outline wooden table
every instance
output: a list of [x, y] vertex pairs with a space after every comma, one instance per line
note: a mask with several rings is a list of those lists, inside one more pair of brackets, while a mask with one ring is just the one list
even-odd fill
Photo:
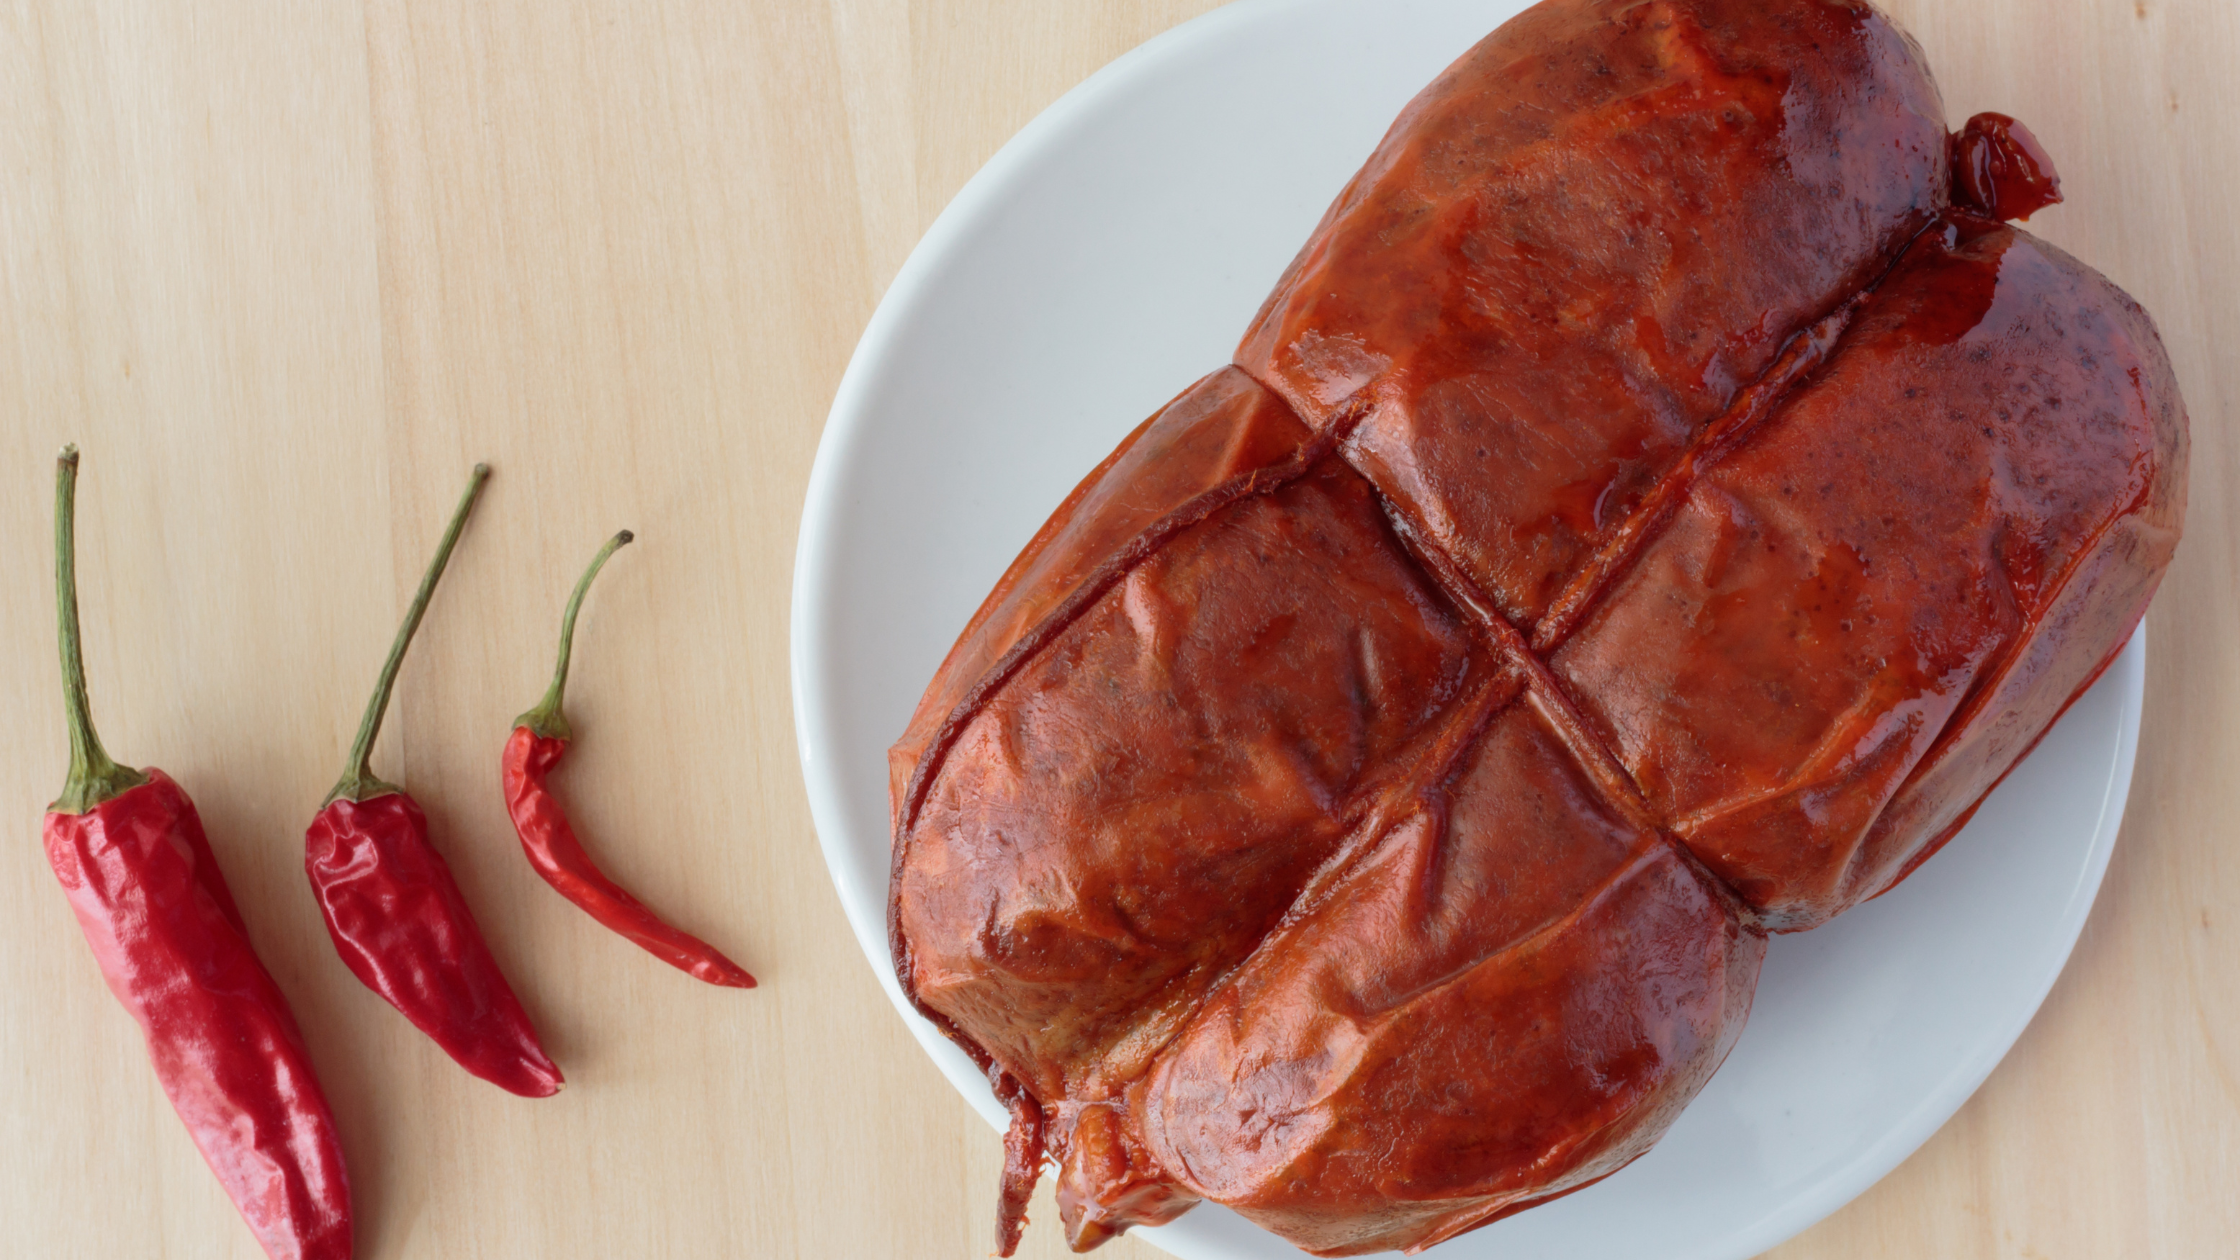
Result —
[[[18, 0], [0, 7], [0, 635], [0, 816], [16, 820], [0, 873], [0, 1217], [11, 1256], [251, 1257], [259, 1253], [172, 1116], [38, 854], [37, 818], [64, 775], [47, 549], [51, 455], [65, 439], [83, 444], [82, 573], [95, 712], [119, 756], [165, 766], [196, 794], [262, 953], [294, 1003], [345, 1129], [366, 1257], [972, 1257], [986, 1254], [999, 1144], [914, 1048], [848, 933], [814, 841], [794, 754], [787, 687], [787, 601], [798, 508], [823, 417], [860, 328], [921, 231], [972, 171], [1033, 114], [1111, 57], [1211, 6], [1206, 0]], [[2239, 399], [2240, 8], [2227, 0], [1893, 0], [1939, 72], [1954, 120], [1991, 106], [2025, 117], [2059, 160], [2072, 200], [2031, 225], [2112, 275], [2158, 316], [2194, 416], [2192, 506], [2184, 549], [2153, 611], [2149, 706], [2123, 839], [2082, 944], [2040, 1016], [1984, 1090], [1909, 1163], [1779, 1257], [2194, 1257], [2228, 1253], [2240, 1223], [2240, 577], [2232, 517]], [[470, 462], [498, 470], [406, 669], [378, 767], [412, 787], [570, 1082], [559, 1099], [525, 1103], [468, 1078], [342, 969], [302, 884], [300, 832], [331, 782], [395, 622]], [[760, 992], [715, 991], [658, 965], [552, 895], [519, 858], [494, 786], [505, 723], [541, 691], [561, 599], [598, 540], [621, 525], [641, 531], [591, 600], [570, 698], [581, 736], [564, 787], [589, 837], [625, 881], [761, 973]], [[1024, 1255], [1064, 1254], [1046, 1184]]]

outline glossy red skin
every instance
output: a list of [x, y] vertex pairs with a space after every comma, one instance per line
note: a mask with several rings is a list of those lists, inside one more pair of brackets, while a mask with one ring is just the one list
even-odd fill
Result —
[[1129, 438], [1046, 523], [967, 628], [892, 754], [896, 839], [889, 933], [903, 990], [986, 1069], [1013, 1116], [998, 1232], [1007, 1252], [1045, 1149], [1077, 1249], [1214, 1198], [1319, 1255], [1420, 1248], [1605, 1177], [1649, 1147], [1715, 1069], [1745, 1022], [1767, 931], [1808, 928], [1895, 883], [1945, 840], [2127, 640], [2173, 551], [2184, 505], [2185, 415], [2151, 321], [2112, 285], [2055, 249], [1953, 203], [1951, 162], [2004, 173], [1987, 198], [2005, 211], [2045, 204], [2054, 176], [2023, 128], [1986, 115], [1950, 139], [1919, 51], [1867, 5], [1836, 0], [1558, 0], [1495, 32], [1413, 102], [1293, 265], [1228, 367], [1196, 384]]
[[318, 813], [306, 833], [306, 872], [337, 951], [353, 973], [474, 1075], [524, 1097], [548, 1097], [560, 1091], [562, 1072], [543, 1049], [531, 1021], [492, 955], [443, 857], [432, 845], [424, 812], [407, 794], [391, 791], [362, 801], [333, 800]]
[[1551, 664], [1669, 827], [1777, 930], [1809, 929], [1892, 883], [1944, 838], [2128, 638], [2174, 549], [2183, 512], [2184, 419], [2174, 381], [2148, 318], [2107, 281], [2016, 229], [1962, 217], [1923, 237], [1867, 302], [1828, 362], [1736, 451], [1698, 478], [1678, 511]]
[[287, 1001], [255, 955], [190, 798], [161, 770], [147, 769], [148, 781], [80, 814], [48, 813], [43, 826], [46, 851], [112, 993], [141, 1026], [157, 1077], [200, 1152], [273, 1260], [345, 1260], [352, 1255], [352, 1217], [347, 1173], [335, 1124]]
[[1386, 493], [1407, 525], [1455, 560], [1468, 580], [1528, 634], [1571, 574], [1743, 386], [1763, 373], [1791, 335], [1870, 281], [1945, 201], [1947, 148], [1936, 92], [1909, 40], [1862, 5], [1721, 0], [1625, 2], [1536, 5], [1472, 49], [1410, 104], [1279, 284], [1235, 360], [1319, 428], [1358, 412], [1349, 458]]
[[754, 977], [707, 943], [670, 925], [600, 871], [581, 845], [564, 810], [551, 794], [546, 779], [565, 754], [568, 741], [534, 734], [526, 727], [515, 727], [505, 747], [502, 760], [502, 783], [508, 811], [531, 864], [551, 886], [606, 926], [666, 962], [707, 983], [738, 988], [756, 988]]
[[2061, 201], [2059, 179], [2050, 157], [2026, 126], [2007, 115], [1987, 112], [1972, 117], [1961, 131], [1951, 139], [1954, 204], [1998, 220], [2026, 220], [2038, 210]]

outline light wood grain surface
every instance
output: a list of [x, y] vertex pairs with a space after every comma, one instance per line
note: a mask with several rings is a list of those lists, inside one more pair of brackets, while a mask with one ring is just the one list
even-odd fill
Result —
[[[38, 818], [65, 771], [47, 549], [51, 457], [65, 439], [83, 445], [81, 566], [95, 712], [120, 758], [167, 768], [196, 796], [263, 955], [294, 1003], [345, 1130], [366, 1257], [974, 1257], [987, 1254], [999, 1143], [915, 1049], [850, 936], [816, 848], [797, 769], [787, 693], [787, 594], [799, 506], [823, 417], [860, 328], [920, 233], [975, 168], [1040, 109], [1110, 58], [1212, 5], [1181, 0], [0, 0], [0, 790], [0, 1195], [0, 1254], [29, 1257], [258, 1255], [151, 1078], [136, 1031], [105, 990], [38, 848]], [[2229, 0], [1892, 0], [1932, 57], [1954, 119], [1991, 107], [2024, 117], [2059, 160], [2071, 201], [2031, 224], [2128, 287], [2160, 320], [2193, 415], [2188, 535], [2158, 602], [2138, 775], [2114, 864], [2074, 960], [2033, 1026], [1977, 1098], [1892, 1177], [1776, 1254], [1788, 1260], [1882, 1257], [2200, 1257], [2231, 1254], [2240, 1214], [2240, 587], [2233, 519], [2239, 413], [2240, 6]], [[526, 1103], [469, 1078], [343, 970], [304, 889], [300, 844], [442, 518], [474, 459], [498, 470], [409, 661], [377, 768], [414, 791], [570, 1082], [558, 1099]], [[751, 994], [702, 987], [599, 929], [544, 887], [519, 857], [494, 784], [506, 723], [541, 691], [561, 599], [599, 539], [622, 525], [640, 531], [591, 599], [570, 699], [580, 738], [562, 790], [615, 873], [764, 977]], [[1023, 1255], [1064, 1254], [1046, 1186]], [[1112, 1260], [1158, 1254], [1124, 1239]]]

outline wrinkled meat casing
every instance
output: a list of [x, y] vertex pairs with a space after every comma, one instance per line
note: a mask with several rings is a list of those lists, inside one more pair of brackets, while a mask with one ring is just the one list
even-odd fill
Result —
[[2136, 303], [2068, 255], [2002, 223], [2060, 199], [2050, 158], [2020, 123], [1984, 114], [1950, 136], [1919, 48], [1869, 5], [1851, 0], [1549, 0], [1488, 36], [1414, 100], [1283, 277], [1235, 355], [1132, 433], [1040, 530], [967, 627], [891, 755], [895, 840], [889, 936], [904, 991], [983, 1066], [1012, 1114], [998, 1232], [1007, 1255], [1045, 1158], [1057, 1163], [1060, 1210], [1077, 1249], [1215, 1199], [1318, 1255], [1421, 1248], [1606, 1177], [1650, 1146], [1720, 1064], [1745, 1022], [1768, 932], [1807, 929], [1897, 882], [1941, 845], [2127, 641], [2175, 548], [2184, 506], [2185, 414], [2155, 329]]

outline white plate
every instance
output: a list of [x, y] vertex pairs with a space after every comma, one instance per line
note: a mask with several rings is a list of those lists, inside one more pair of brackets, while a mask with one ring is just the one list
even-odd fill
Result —
[[[987, 164], [931, 227], [871, 320], [837, 395], [810, 480], [795, 571], [791, 653], [797, 734], [815, 822], [835, 884], [870, 965], [927, 1052], [991, 1125], [1003, 1115], [969, 1061], [906, 1007], [891, 971], [884, 929], [889, 853], [885, 752], [970, 613], [1046, 515], [1121, 436], [1192, 380], [1222, 364], [1283, 267], [1406, 100], [1467, 47], [1524, 6], [1519, 0], [1246, 0], [1180, 27], [1114, 62], [1038, 117]], [[1749, 1027], [1721, 1072], [1650, 1155], [1596, 1187], [1435, 1248], [1435, 1257], [1746, 1257], [1779, 1243], [1850, 1200], [1910, 1154], [1975, 1090], [2025, 1027], [2064, 964], [2104, 873], [2131, 780], [2145, 653], [2136, 641], [1947, 849], [1897, 891], [1815, 932], [1772, 942]], [[1186, 1260], [1296, 1257], [1301, 1253], [1211, 1204], [1142, 1237]]]

